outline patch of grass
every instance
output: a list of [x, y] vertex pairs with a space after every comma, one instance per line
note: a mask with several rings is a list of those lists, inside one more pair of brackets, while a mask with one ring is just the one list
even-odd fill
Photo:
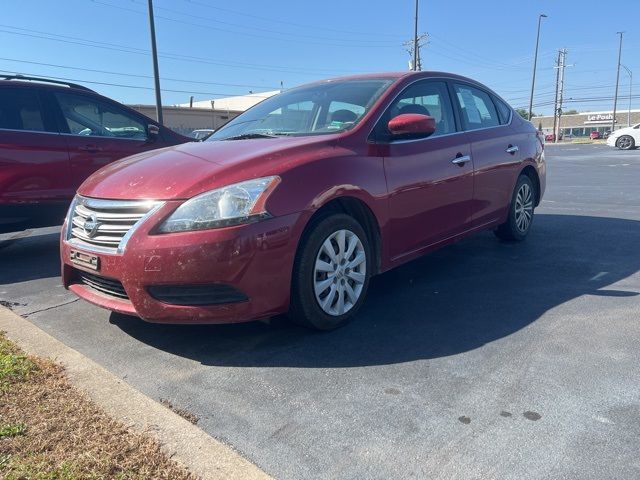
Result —
[[36, 363], [20, 352], [14, 344], [6, 339], [4, 332], [0, 332], [0, 391], [5, 391], [12, 383], [25, 381], [31, 373], [38, 369]]
[[161, 451], [159, 444], [150, 437], [132, 431], [110, 417], [81, 392], [70, 385], [61, 367], [53, 362], [25, 355], [0, 332], [0, 417], [3, 423], [0, 427], [0, 478], [10, 480], [61, 480], [96, 479], [141, 480], [150, 479], [193, 480], [194, 476], [177, 464]]
[[7, 437], [13, 437], [24, 434], [26, 430], [26, 425], [22, 424], [17, 424], [13, 425], [4, 425], [0, 426], [0, 439]]

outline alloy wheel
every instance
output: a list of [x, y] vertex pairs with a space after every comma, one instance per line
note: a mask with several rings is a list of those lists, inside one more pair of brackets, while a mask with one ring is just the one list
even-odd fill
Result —
[[631, 138], [624, 136], [618, 140], [618, 144], [617, 146], [622, 149], [626, 149], [630, 148], [631, 144]]
[[354, 307], [361, 295], [366, 278], [367, 259], [365, 250], [361, 240], [353, 231], [342, 229], [331, 234], [322, 244], [316, 257], [314, 269], [314, 291], [316, 300], [323, 311], [327, 314], [333, 316], [339, 316], [345, 314]]
[[531, 223], [533, 214], [533, 197], [532, 190], [528, 183], [523, 183], [517, 193], [515, 205], [515, 215], [516, 225], [519, 231], [523, 233], [527, 231]]

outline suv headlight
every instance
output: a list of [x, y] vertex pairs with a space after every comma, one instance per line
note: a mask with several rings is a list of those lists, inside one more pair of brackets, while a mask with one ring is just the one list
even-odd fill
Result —
[[246, 181], [224, 187], [201, 194], [192, 198], [181, 205], [161, 224], [158, 231], [162, 233], [181, 232], [216, 228], [252, 222], [270, 215], [265, 208], [266, 200], [280, 182], [280, 176], [271, 176]]

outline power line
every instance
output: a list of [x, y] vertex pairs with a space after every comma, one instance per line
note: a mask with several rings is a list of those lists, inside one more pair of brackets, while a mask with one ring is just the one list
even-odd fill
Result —
[[[154, 90], [154, 87], [148, 87], [135, 85], [105, 82], [65, 77], [51, 76], [45, 76], [51, 79], [91, 84], [135, 89], [146, 90]], [[167, 89], [163, 89], [163, 91], [175, 93], [185, 93], [203, 95], [217, 97], [236, 96], [238, 93], [220, 93], [184, 90]], [[9, 70], [0, 70], [3, 73], [14, 74], [36, 77], [40, 75], [26, 72], [17, 72]], [[259, 92], [259, 93], [253, 95], [260, 97]], [[263, 96], [263, 98], [268, 98], [268, 96]]]
[[[0, 60], [19, 63], [65, 69], [113, 75], [125, 77], [150, 79], [154, 77], [146, 75], [109, 71], [64, 65], [22, 60], [0, 57]], [[240, 84], [213, 82], [202, 81], [194, 80], [180, 79], [168, 77], [160, 77], [164, 81], [173, 81], [177, 82], [207, 85], [255, 88], [271, 88], [276, 89], [281, 87], [278, 86], [272, 86], [245, 84]]]
[[[156, 15], [156, 18], [206, 29], [239, 35], [290, 43], [291, 39], [282, 38], [247, 32], [242, 32], [201, 24], [173, 18], [160, 15]], [[319, 45], [324, 47], [329, 46], [334, 46], [344, 48], [397, 48], [397, 45], [380, 45], [362, 44], [358, 45], [354, 43], [338, 43], [316, 42], [305, 40], [295, 39], [296, 43], [312, 45]], [[99, 0], [91, 0], [96, 4], [118, 9], [144, 15], [145, 12], [104, 2]]]
[[401, 38], [405, 35], [380, 32], [373, 34], [362, 32], [347, 30], [343, 30], [315, 25], [304, 24], [272, 18], [265, 17], [245, 12], [242, 12], [217, 6], [213, 6], [196, 0], [182, 0], [188, 3], [201, 6], [207, 8], [249, 18], [253, 18], [273, 23], [276, 23], [293, 26], [306, 29], [312, 28], [312, 29], [329, 31], [341, 33], [353, 34], [359, 36], [367, 35], [384, 36]]
[[[160, 57], [175, 60], [185, 61], [195, 63], [206, 63], [214, 65], [253, 70], [258, 70], [271, 71], [283, 73], [293, 73], [301, 75], [313, 75], [313, 76], [335, 74], [323, 69], [287, 67], [283, 66], [270, 66], [268, 65], [221, 61], [202, 57], [166, 52], [159, 54]], [[0, 32], [9, 34], [60, 42], [88, 47], [98, 48], [127, 53], [148, 56], [150, 51], [133, 47], [89, 40], [80, 39], [73, 37], [3, 25], [0, 25], [0, 27], [17, 29], [23, 31], [17, 32], [0, 29]], [[352, 73], [356, 71], [343, 71], [347, 73]], [[36, 33], [24, 33], [25, 31], [34, 32]], [[71, 38], [75, 40], [68, 40]]]

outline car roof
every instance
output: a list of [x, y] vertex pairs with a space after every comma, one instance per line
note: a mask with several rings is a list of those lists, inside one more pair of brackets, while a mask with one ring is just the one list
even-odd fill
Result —
[[65, 81], [40, 77], [35, 77], [19, 75], [0, 75], [0, 85], [10, 85], [14, 86], [17, 85], [35, 88], [48, 88], [64, 90], [68, 90], [70, 89], [96, 93], [95, 91], [85, 86]]

